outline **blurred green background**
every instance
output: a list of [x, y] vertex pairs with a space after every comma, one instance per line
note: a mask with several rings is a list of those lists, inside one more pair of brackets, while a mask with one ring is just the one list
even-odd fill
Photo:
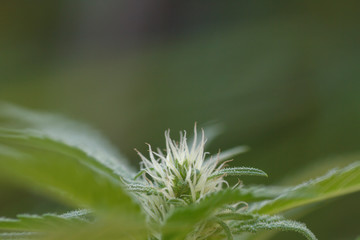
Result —
[[[352, 160], [358, 160], [360, 131], [360, 30], [360, 1], [348, 1], [188, 1], [142, 0], [138, 1], [1, 1], [0, 6], [0, 100], [36, 109], [60, 113], [93, 125], [109, 138], [134, 165], [138, 166], [139, 159], [132, 148], [145, 152], [145, 141], [161, 148], [164, 144], [163, 131], [170, 127], [174, 138], [181, 129], [191, 130], [196, 120], [201, 127], [212, 121], [223, 125], [223, 134], [208, 146], [210, 152], [245, 144], [251, 147], [251, 151], [237, 158], [234, 164], [257, 167], [266, 171], [271, 176], [267, 179], [246, 178], [244, 183], [279, 184], [291, 185], [294, 181], [283, 181], [309, 166], [314, 173], [325, 172], [334, 165], [343, 165]], [[320, 239], [354, 239], [359, 232], [357, 220], [360, 216], [360, 194], [353, 194], [334, 201], [330, 201], [302, 219]], [[0, 186], [0, 215], [11, 216], [21, 212], [39, 213], [49, 211], [60, 211], [66, 207], [37, 194], [1, 181]], [[280, 233], [275, 239], [303, 239], [295, 234]], [[319, 169], [315, 165], [335, 157], [337, 161]]]

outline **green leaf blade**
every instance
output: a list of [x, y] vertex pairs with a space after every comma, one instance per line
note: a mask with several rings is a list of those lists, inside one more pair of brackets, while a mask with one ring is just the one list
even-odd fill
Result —
[[0, 127], [11, 130], [17, 130], [29, 133], [29, 132], [34, 133], [39, 137], [48, 138], [80, 150], [93, 159], [122, 177], [126, 177], [130, 178], [136, 173], [130, 166], [127, 160], [111, 145], [109, 141], [102, 136], [99, 132], [87, 125], [67, 118], [58, 114], [54, 114], [34, 111], [30, 110], [6, 103], [0, 103]]
[[243, 221], [235, 227], [234, 233], [251, 232], [255, 233], [261, 230], [271, 230], [292, 231], [297, 232], [303, 235], [309, 240], [317, 240], [316, 236], [305, 226], [305, 224], [290, 220], [286, 220], [279, 216], [275, 216], [261, 215], [256, 219], [247, 221]]
[[129, 195], [124, 191], [120, 178], [108, 168], [87, 155], [87, 154], [80, 150], [48, 138], [44, 138], [28, 132], [20, 131], [13, 131], [0, 129], [0, 171], [3, 176], [22, 184], [40, 189], [45, 193], [49, 193], [79, 207], [90, 207], [96, 209], [121, 209], [137, 211], [137, 207], [133, 202]]
[[340, 169], [331, 171], [327, 174], [321, 177], [309, 181], [287, 190], [281, 194], [276, 198], [272, 200], [267, 200], [253, 206], [251, 210], [252, 212], [262, 214], [274, 214], [288, 210], [297, 207], [332, 198], [355, 192], [360, 190], [360, 162], [355, 162], [347, 167]]
[[47, 231], [50, 229], [65, 227], [73, 226], [77, 226], [80, 224], [84, 224], [88, 223], [88, 219], [86, 218], [91, 212], [87, 210], [76, 210], [67, 213], [58, 215], [58, 214], [49, 213], [41, 215], [18, 214], [16, 219], [0, 218], [0, 230], [25, 231], [33, 231], [31, 232], [40, 231]]
[[227, 204], [237, 203], [241, 201], [252, 201], [256, 200], [263, 199], [263, 196], [257, 196], [253, 190], [249, 191], [243, 191], [240, 189], [228, 189], [220, 191], [208, 195], [198, 203], [194, 204], [184, 207], [180, 207], [174, 210], [172, 214], [168, 218], [163, 228], [164, 235], [164, 239], [183, 239], [193, 228], [196, 224], [203, 220], [208, 218], [216, 211], [221, 207]]
[[220, 170], [213, 173], [209, 178], [210, 179], [222, 176], [263, 176], [267, 177], [268, 175], [263, 171], [259, 169], [248, 167], [233, 167], [231, 168], [225, 168]]

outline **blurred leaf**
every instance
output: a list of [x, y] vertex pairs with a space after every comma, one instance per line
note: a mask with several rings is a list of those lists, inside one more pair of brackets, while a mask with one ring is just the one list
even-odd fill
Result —
[[360, 162], [356, 162], [346, 167], [330, 171], [328, 174], [318, 178], [299, 185], [286, 191], [273, 200], [267, 200], [254, 205], [251, 210], [253, 212], [263, 214], [273, 214], [285, 211], [296, 207], [320, 201], [355, 192], [360, 190]]
[[[60, 224], [55, 227], [50, 224], [53, 224], [54, 217], [51, 215], [51, 219], [44, 218], [43, 227], [40, 232], [34, 232], [33, 229], [28, 229], [29, 232], [14, 232], [0, 233], [0, 239], [21, 239], [56, 240], [87, 240], [110, 239], [123, 239], [142, 240], [146, 238], [148, 232], [144, 225], [134, 219], [127, 219], [122, 216], [112, 217], [106, 217], [97, 219], [86, 224], [79, 224], [79, 222], [75, 222], [70, 225], [64, 224]], [[33, 225], [39, 231], [39, 222], [36, 222], [34, 215], [32, 219], [30, 216], [27, 220], [28, 223]], [[66, 222], [71, 224], [71, 221]], [[38, 218], [44, 216], [37, 216]], [[58, 217], [55, 217], [57, 221]]]
[[31, 232], [7, 232], [5, 233], [0, 233], [0, 239], [3, 240], [19, 240], [36, 239], [38, 236], [38, 234]]
[[40, 137], [48, 138], [80, 150], [84, 152], [90, 158], [98, 162], [105, 167], [123, 177], [135, 175], [135, 171], [129, 167], [127, 160], [117, 152], [117, 151], [107, 140], [102, 137], [100, 133], [85, 124], [74, 121], [59, 115], [32, 111], [9, 104], [4, 103], [0, 103], [0, 127], [11, 129], [30, 131]]
[[357, 152], [354, 153], [338, 155], [340, 156], [331, 157], [313, 162], [300, 169], [288, 176], [286, 176], [281, 180], [279, 184], [288, 186], [292, 186], [303, 183], [303, 182], [313, 178], [318, 178], [316, 177], [324, 175], [330, 170], [336, 168], [341, 168], [345, 167], [350, 164], [359, 160], [360, 158], [360, 154]]
[[86, 225], [82, 225], [76, 228], [64, 228], [58, 231], [49, 232], [39, 239], [48, 240], [95, 240], [104, 239], [108, 240], [113, 239], [121, 239], [142, 240], [147, 239], [148, 231], [143, 224], [135, 219], [129, 219], [123, 216], [115, 216], [109, 217], [109, 216], [97, 220], [93, 222]]
[[32, 186], [36, 186], [61, 198], [82, 207], [84, 206], [91, 207], [95, 209], [121, 209], [129, 211], [138, 211], [130, 197], [122, 189], [122, 185], [119, 177], [103, 165], [96, 161], [80, 150], [57, 141], [37, 135], [28, 131], [16, 131], [0, 129], [0, 172], [11, 180], [17, 179], [20, 183]]
[[0, 229], [5, 230], [13, 230], [36, 231], [45, 231], [51, 229], [65, 227], [63, 226], [72, 227], [77, 226], [81, 223], [87, 223], [88, 221], [87, 216], [90, 212], [87, 210], [75, 210], [77, 211], [72, 211], [61, 215], [50, 213], [45, 214], [41, 215], [37, 215], [21, 214], [17, 215], [17, 219], [0, 218]]
[[282, 193], [288, 189], [289, 188], [277, 186], [268, 186], [254, 185], [252, 186], [248, 186], [242, 187], [242, 188], [238, 190], [241, 191], [244, 196], [248, 196], [246, 201], [249, 202], [253, 202], [262, 201], [268, 199], [272, 199], [277, 197]]
[[[124, 159], [113, 151], [110, 145], [95, 132], [77, 123], [58, 116], [33, 112], [8, 105], [1, 105], [0, 110], [0, 171], [3, 177], [51, 195], [76, 206], [87, 207], [95, 210], [94, 214], [99, 213], [107, 213], [97, 216], [98, 226], [106, 219], [112, 218], [114, 222], [126, 222], [123, 228], [114, 228], [112, 232], [124, 233], [131, 228], [143, 229], [141, 234], [144, 235], [145, 225], [138, 206], [124, 189], [121, 178], [131, 177], [134, 173], [124, 163], [119, 161]], [[53, 214], [37, 215], [18, 215], [18, 219], [2, 219], [0, 226], [7, 229], [18, 230], [29, 230], [50, 228], [56, 225], [62, 230], [56, 231], [54, 236], [61, 235], [69, 232], [70, 228], [62, 226], [70, 220], [74, 221], [81, 220], [75, 212], [58, 216]], [[7, 239], [16, 238], [27, 238], [26, 233], [3, 233]], [[98, 229], [99, 233], [106, 232], [106, 226], [102, 229]], [[68, 235], [62, 239], [69, 239]]]

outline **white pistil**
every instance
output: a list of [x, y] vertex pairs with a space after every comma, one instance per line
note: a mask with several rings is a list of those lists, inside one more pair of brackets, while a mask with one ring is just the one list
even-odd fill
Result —
[[[138, 153], [142, 160], [141, 169], [145, 173], [140, 179], [144, 184], [149, 185], [157, 190], [159, 196], [144, 196], [139, 199], [145, 203], [146, 211], [152, 219], [157, 215], [160, 222], [165, 218], [167, 211], [170, 211], [173, 207], [169, 201], [174, 200], [188, 204], [200, 201], [203, 197], [212, 192], [220, 190], [224, 182], [227, 183], [222, 176], [215, 178], [210, 178], [211, 174], [215, 171], [224, 167], [224, 163], [217, 167], [218, 161], [211, 158], [205, 162], [206, 152], [203, 150], [206, 142], [203, 129], [201, 132], [201, 138], [198, 142], [196, 124], [194, 130], [194, 136], [190, 150], [187, 141], [186, 132], [180, 133], [180, 141], [177, 143], [171, 139], [169, 130], [165, 132], [166, 146], [166, 150], [165, 154], [161, 151], [154, 152], [149, 144], [149, 159]], [[148, 179], [146, 175], [151, 178]]]

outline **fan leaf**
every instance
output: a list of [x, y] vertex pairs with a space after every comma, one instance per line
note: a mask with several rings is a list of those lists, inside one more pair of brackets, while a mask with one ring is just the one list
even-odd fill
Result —
[[0, 229], [4, 230], [29, 231], [48, 231], [46, 230], [62, 227], [68, 227], [85, 223], [89, 221], [87, 217], [91, 211], [85, 210], [77, 210], [73, 211], [61, 215], [50, 213], [39, 215], [19, 214], [16, 219], [0, 218]]
[[0, 103], [0, 127], [5, 129], [20, 130], [35, 133], [38, 137], [48, 138], [80, 150], [88, 156], [122, 177], [127, 177], [129, 178], [135, 174], [135, 171], [129, 167], [127, 160], [97, 131], [85, 124], [72, 120], [60, 115], [33, 111], [6, 103]]
[[360, 190], [360, 162], [356, 162], [344, 168], [332, 170], [328, 174], [286, 190], [276, 198], [271, 200], [266, 200], [257, 204], [254, 204], [251, 210], [255, 213], [266, 214], [274, 214], [288, 210], [297, 207], [332, 198], [355, 192]]
[[12, 131], [0, 129], [0, 171], [4, 177], [8, 177], [11, 181], [15, 179], [20, 183], [43, 190], [45, 192], [50, 193], [68, 202], [81, 207], [91, 207], [95, 209], [124, 209], [128, 210], [136, 208], [128, 194], [122, 190], [122, 184], [119, 177], [105, 166], [91, 158], [86, 154], [78, 149], [53, 140], [48, 138], [40, 137], [35, 134], [28, 133], [21, 131]]

